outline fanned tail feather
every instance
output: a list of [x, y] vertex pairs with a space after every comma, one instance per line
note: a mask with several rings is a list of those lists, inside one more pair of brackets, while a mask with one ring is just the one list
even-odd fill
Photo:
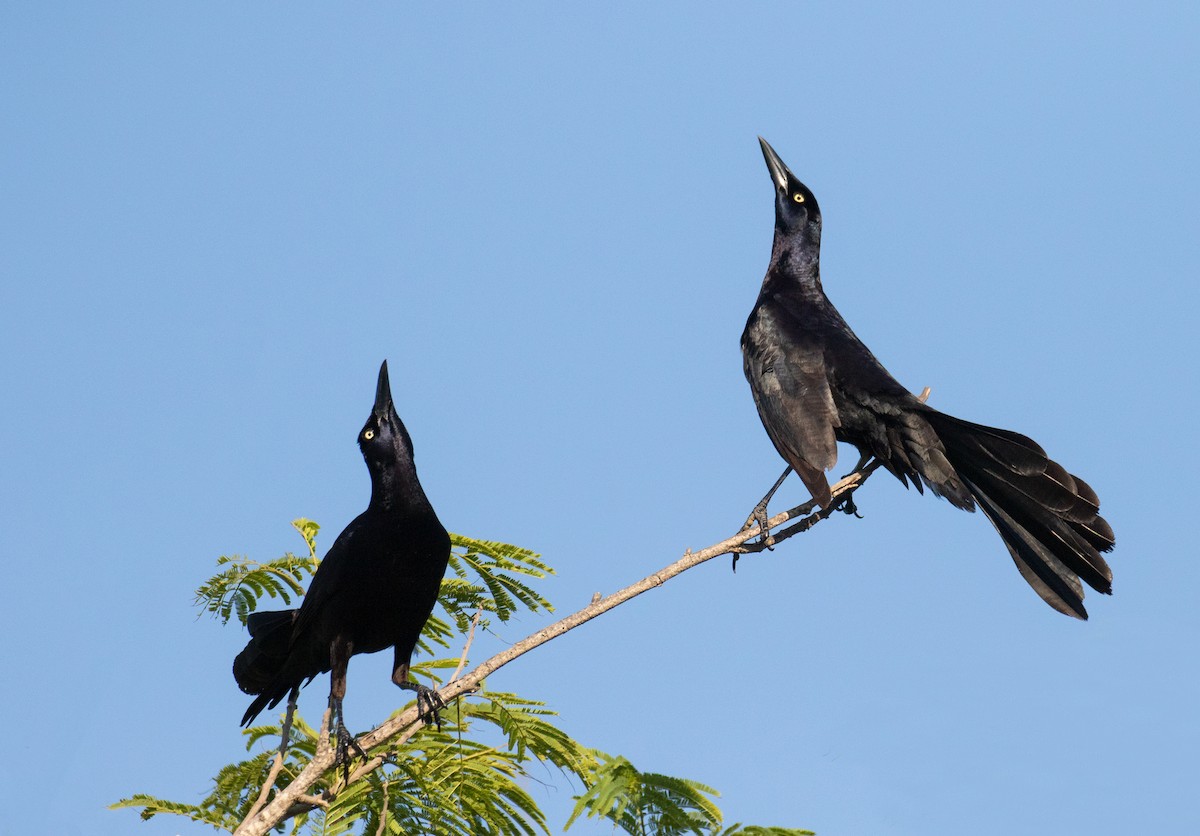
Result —
[[248, 616], [247, 626], [251, 639], [234, 660], [233, 673], [238, 685], [245, 693], [258, 695], [247, 710], [241, 724], [246, 727], [264, 708], [274, 707], [285, 697], [293, 685], [299, 683], [303, 676], [287, 676], [288, 668], [295, 665], [291, 655], [292, 633], [296, 610], [254, 612]]
[[931, 409], [923, 415], [941, 439], [947, 459], [1002, 538], [1023, 577], [1050, 606], [1062, 613], [1086, 620], [1082, 581], [1101, 593], [1112, 594], [1112, 571], [1100, 553], [1111, 550], [1115, 542], [1112, 528], [1099, 514], [1099, 500], [1093, 488], [1050, 459], [1039, 445], [1020, 434], [963, 421]]

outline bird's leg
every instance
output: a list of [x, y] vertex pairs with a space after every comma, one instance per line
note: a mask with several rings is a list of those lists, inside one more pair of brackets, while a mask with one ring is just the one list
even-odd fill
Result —
[[[439, 711], [445, 704], [436, 690], [423, 685], [408, 678], [408, 663], [397, 660], [393, 670], [392, 681], [401, 689], [415, 691], [417, 696], [416, 700], [419, 717], [428, 724], [431, 720], [441, 731], [441, 724]], [[397, 656], [401, 655], [397, 649]]]
[[290, 733], [297, 705], [298, 696], [300, 688], [298, 684], [292, 688], [289, 694], [286, 712], [281, 731], [281, 743], [279, 753], [281, 758], [285, 757], [290, 741]]
[[[858, 512], [857, 507], [853, 501], [851, 494], [847, 494], [845, 498], [838, 505], [836, 509], [853, 516], [860, 519], [864, 518]], [[862, 470], [866, 467], [873, 457], [871, 453], [863, 452], [855, 465], [850, 472], [841, 477], [843, 479]]]
[[351, 758], [349, 753], [351, 748], [364, 760], [368, 760], [366, 754], [346, 728], [344, 723], [343, 700], [346, 690], [346, 679], [349, 658], [352, 654], [352, 644], [339, 637], [331, 643], [331, 686], [329, 704], [331, 715], [331, 733], [335, 747], [335, 764], [343, 764], [344, 778], [348, 784], [349, 766]]
[[351, 749], [365, 761], [367, 757], [365, 752], [345, 727], [344, 720], [342, 698], [330, 696], [330, 707], [332, 715], [336, 718], [336, 729], [330, 732], [334, 736], [335, 754], [335, 764], [343, 765], [344, 782], [349, 783], [349, 767], [352, 757], [350, 753]]
[[[793, 470], [790, 464], [767, 493], [753, 509], [743, 529], [749, 528], [754, 524], [759, 525], [760, 539], [768, 549], [772, 548], [774, 540], [769, 531], [768, 524], [767, 508], [770, 500]], [[735, 552], [733, 560], [735, 570], [738, 556]]]
[[841, 478], [844, 479], [853, 474], [864, 469], [873, 457], [873, 454], [864, 452], [860, 454], [860, 457], [855, 465], [849, 473], [843, 475]]

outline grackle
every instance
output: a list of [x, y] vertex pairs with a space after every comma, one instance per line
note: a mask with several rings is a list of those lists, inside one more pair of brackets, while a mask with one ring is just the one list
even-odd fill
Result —
[[344, 761], [349, 746], [362, 753], [345, 727], [342, 711], [349, 657], [394, 647], [393, 682], [399, 687], [417, 692], [418, 707], [435, 721], [441, 704], [436, 692], [407, 678], [410, 657], [435, 604], [450, 552], [450, 539], [420, 485], [414, 465], [412, 440], [396, 412], [391, 395], [386, 360], [380, 368], [374, 406], [357, 439], [371, 477], [371, 496], [368, 508], [343, 530], [322, 560], [299, 609], [252, 613], [246, 621], [251, 639], [234, 661], [233, 673], [242, 691], [256, 696], [241, 721], [246, 726], [265, 708], [274, 706], [290, 693], [292, 703], [300, 687], [321, 673], [332, 670], [329, 700], [337, 735], [339, 761]]
[[791, 470], [795, 470], [818, 504], [827, 509], [833, 499], [825, 472], [836, 464], [838, 440], [855, 445], [865, 462], [872, 457], [904, 484], [924, 488], [966, 512], [980, 509], [994, 525], [1025, 580], [1054, 610], [1086, 620], [1081, 579], [1098, 591], [1111, 595], [1112, 573], [1101, 553], [1114, 546], [1113, 529], [1099, 514], [1099, 499], [1090, 486], [1050, 459], [1038, 444], [1018, 433], [967, 422], [928, 407], [895, 380], [853, 332], [824, 293], [819, 273], [821, 214], [813, 193], [797, 179], [767, 142], [759, 139], [775, 190], [775, 229], [770, 261], [762, 287], [741, 338], [745, 372], [760, 418], [777, 451], [790, 466], [750, 515], [768, 544], [766, 503]]

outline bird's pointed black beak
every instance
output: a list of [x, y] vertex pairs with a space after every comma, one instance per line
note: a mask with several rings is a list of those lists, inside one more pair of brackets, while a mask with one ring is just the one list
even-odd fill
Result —
[[374, 407], [374, 414], [380, 418], [386, 417], [390, 412], [392, 408], [392, 399], [386, 359], [384, 360], [380, 368], [377, 385], [377, 390]]
[[783, 191], [788, 188], [788, 183], [791, 172], [779, 156], [766, 140], [760, 136], [758, 137], [765, 160], [773, 181], [778, 190]]

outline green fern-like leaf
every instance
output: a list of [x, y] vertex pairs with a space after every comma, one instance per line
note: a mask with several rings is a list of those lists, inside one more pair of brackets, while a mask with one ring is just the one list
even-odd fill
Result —
[[569, 827], [582, 814], [592, 817], [606, 818], [626, 832], [638, 836], [678, 836], [710, 833], [721, 825], [722, 816], [710, 797], [717, 795], [716, 790], [698, 782], [655, 773], [641, 773], [627, 759], [597, 753], [597, 766], [586, 779], [587, 787], [584, 793], [577, 797], [577, 803], [565, 827]]
[[521, 760], [531, 757], [547, 762], [584, 780], [597, 766], [594, 751], [582, 746], [546, 718], [557, 714], [538, 701], [525, 699], [511, 693], [486, 691], [478, 695], [482, 701], [467, 703], [469, 715], [496, 726], [507, 738], [509, 749]]
[[244, 625], [249, 614], [257, 609], [262, 598], [279, 598], [287, 606], [304, 595], [304, 581], [315, 572], [319, 564], [316, 555], [316, 537], [320, 527], [315, 521], [297, 517], [291, 524], [304, 539], [308, 555], [301, 558], [289, 552], [277, 559], [263, 563], [238, 555], [218, 557], [217, 564], [227, 568], [211, 578], [195, 592], [195, 604], [211, 614], [224, 624], [234, 616]]
[[435, 647], [445, 649], [450, 648], [450, 640], [457, 637], [458, 633], [444, 620], [434, 613], [427, 621], [418, 640], [417, 649], [424, 654], [431, 655], [435, 652]]
[[310, 831], [325, 836], [338, 836], [352, 829], [369, 815], [373, 791], [372, 781], [363, 780], [343, 789], [326, 810], [316, 810], [310, 813]]
[[[439, 592], [438, 604], [454, 623], [458, 632], [462, 633], [467, 631], [475, 611], [488, 612], [494, 611], [494, 606], [489, 603], [488, 587], [484, 584], [470, 581], [466, 577], [466, 573], [456, 557], [452, 555], [449, 574], [443, 578]], [[489, 625], [485, 622], [480, 623], [485, 629]]]
[[148, 820], [159, 814], [170, 814], [182, 816], [191, 820], [208, 825], [219, 831], [233, 832], [239, 822], [231, 821], [214, 811], [206, 809], [200, 805], [186, 804], [161, 799], [145, 794], [136, 794], [127, 799], [123, 799], [113, 804], [109, 805], [109, 809], [135, 808], [140, 810], [140, 817], [144, 820]]
[[265, 597], [280, 598], [287, 606], [304, 594], [303, 582], [313, 571], [311, 560], [289, 553], [265, 564], [240, 556], [220, 556], [217, 565], [227, 567], [198, 588], [195, 594], [195, 603], [223, 623], [227, 623], [235, 614], [243, 626], [250, 613], [256, 610], [261, 599]]
[[465, 630], [474, 611], [492, 612], [502, 621], [507, 621], [521, 605], [532, 613], [540, 610], [553, 611], [553, 604], [518, 577], [540, 579], [553, 572], [534, 552], [512, 545], [451, 534], [452, 550], [450, 561], [451, 573], [458, 581], [448, 586], [449, 595], [442, 598], [440, 602], [446, 611], [456, 622], [461, 630]]
[[[426, 680], [434, 687], [440, 687], [446, 679], [439, 672], [452, 671], [457, 668], [459, 660], [452, 658], [439, 658], [411, 664], [409, 668], [409, 675], [418, 680]], [[403, 711], [406, 706], [398, 710]]]
[[529, 836], [539, 830], [548, 833], [542, 813], [518, 782], [524, 775], [517, 758], [511, 753], [467, 739], [457, 739], [443, 733], [435, 733], [422, 738], [423, 751], [402, 763], [401, 773], [422, 789], [425, 800], [419, 809], [426, 813], [429, 829], [417, 831], [455, 834], [496, 833], [505, 836]]
[[315, 568], [317, 560], [316, 555], [316, 537], [321, 527], [314, 521], [302, 517], [293, 520], [291, 524], [301, 535], [304, 539], [308, 548], [310, 560], [313, 562]]
[[747, 826], [743, 827], [739, 822], [722, 831], [716, 836], [815, 836], [814, 831], [779, 827]]

